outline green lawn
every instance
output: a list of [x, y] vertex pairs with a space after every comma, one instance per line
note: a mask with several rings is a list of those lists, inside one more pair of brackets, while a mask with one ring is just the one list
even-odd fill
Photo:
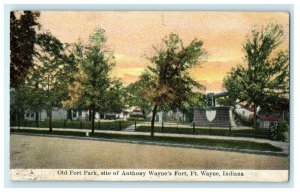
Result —
[[[132, 121], [127, 121], [117, 120], [115, 121], [105, 121], [95, 122], [95, 130], [120, 130], [134, 124], [134, 122]], [[61, 120], [57, 121], [53, 121], [52, 123], [52, 127], [55, 128], [65, 128], [84, 129], [90, 129], [91, 127], [91, 122], [89, 121], [74, 121]], [[22, 121], [19, 126], [26, 127], [33, 127], [48, 128], [49, 126], [49, 122], [47, 121], [39, 121], [38, 127], [35, 121]], [[17, 122], [13, 122], [12, 124], [11, 122], [11, 126], [17, 126]]]
[[[155, 127], [154, 130], [156, 132], [172, 133], [183, 134], [189, 134], [206, 135], [227, 136], [229, 135], [229, 129], [227, 128], [195, 128], [195, 133], [193, 132], [193, 128], [179, 127], [178, 128], [174, 127], [164, 127], [163, 131], [161, 127]], [[231, 132], [231, 136], [241, 137], [245, 137], [266, 138], [270, 138], [270, 134], [268, 129], [258, 129], [255, 131], [252, 129], [232, 129]], [[137, 127], [136, 131], [143, 132], [150, 132], [150, 126], [141, 126]]]
[[[184, 144], [189, 144], [197, 146], [215, 147], [219, 147], [235, 149], [244, 149], [264, 151], [281, 151], [281, 149], [270, 144], [266, 143], [258, 143], [250, 141], [227, 140], [215, 139], [193, 138], [172, 137], [164, 136], [158, 136], [152, 137], [144, 135], [128, 135], [122, 134], [100, 133], [96, 133], [90, 137], [110, 139], [116, 139], [128, 141], [150, 141], [160, 143]], [[55, 131], [55, 130], [51, 133], [45, 130], [29, 130], [21, 129], [19, 130], [14, 130], [11, 132], [18, 133], [31, 133], [35, 134], [64, 135], [68, 135], [85, 137], [85, 132], [65, 131]]]

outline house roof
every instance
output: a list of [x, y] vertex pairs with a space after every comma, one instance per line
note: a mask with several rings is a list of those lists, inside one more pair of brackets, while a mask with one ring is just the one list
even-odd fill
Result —
[[240, 106], [245, 109], [251, 112], [254, 112], [254, 110], [250, 107], [244, 104], [240, 103], [239, 104]]
[[257, 115], [257, 117], [263, 120], [277, 121], [281, 118], [280, 117], [279, 115], [263, 114], [259, 114], [261, 115]]

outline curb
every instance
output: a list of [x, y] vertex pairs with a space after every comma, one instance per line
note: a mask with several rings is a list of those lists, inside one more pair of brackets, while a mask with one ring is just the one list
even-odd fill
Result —
[[10, 134], [19, 135], [35, 136], [52, 137], [62, 138], [73, 139], [87, 140], [96, 141], [119, 142], [124, 143], [140, 144], [151, 145], [162, 146], [175, 147], [192, 148], [196, 149], [215, 150], [220, 151], [235, 152], [253, 154], [262, 155], [281, 156], [285, 157], [289, 157], [289, 154], [287, 154], [283, 152], [263, 151], [245, 149], [225, 148], [221, 147], [217, 147], [203, 146], [188, 144], [178, 144], [162, 142], [142, 141], [126, 140], [116, 139], [112, 139], [93, 137], [82, 137], [78, 136], [58, 135], [38, 134], [31, 133], [31, 134], [26, 133], [22, 133], [18, 132], [20, 133], [12, 133]]

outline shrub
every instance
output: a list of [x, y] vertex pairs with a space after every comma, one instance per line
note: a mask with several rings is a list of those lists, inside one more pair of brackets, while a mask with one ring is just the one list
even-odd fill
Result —
[[286, 141], [288, 139], [286, 135], [284, 135], [288, 132], [289, 128], [289, 124], [285, 121], [282, 121], [278, 122], [278, 123], [276, 128], [272, 130], [272, 139], [278, 141]]

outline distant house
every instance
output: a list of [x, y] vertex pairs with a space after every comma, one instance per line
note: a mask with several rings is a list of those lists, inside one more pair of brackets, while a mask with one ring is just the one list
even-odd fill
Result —
[[[52, 111], [52, 119], [55, 120], [63, 120], [67, 119], [67, 111], [62, 109], [56, 108], [55, 107]], [[27, 120], [35, 120], [36, 118], [36, 113], [31, 111], [26, 111], [24, 119], [25, 118]], [[47, 110], [42, 110], [44, 111], [39, 112], [39, 120], [42, 121], [47, 120], [49, 118], [49, 114], [45, 111]]]
[[[123, 111], [120, 113], [101, 113], [101, 116], [99, 112], [96, 112], [95, 114], [95, 118], [96, 120], [103, 119], [118, 119], [116, 118], [123, 119], [127, 119], [130, 115], [128, 111]], [[72, 110], [71, 112], [73, 121], [74, 120], [88, 120], [91, 114], [90, 113], [88, 110]], [[66, 120], [68, 117], [67, 112], [68, 111], [64, 109], [54, 108], [52, 111], [52, 120]], [[36, 120], [36, 113], [28, 110], [23, 117], [27, 120]], [[39, 121], [44, 121], [48, 119], [49, 119], [49, 115], [46, 110], [42, 110], [44, 111], [39, 112]]]
[[245, 105], [245, 104], [240, 103], [236, 105], [235, 108], [235, 112], [247, 118], [250, 118], [248, 117], [253, 116], [254, 112], [254, 110], [250, 107]]
[[275, 125], [276, 124], [281, 120], [281, 116], [276, 114], [259, 114], [258, 116], [257, 114], [257, 119], [258, 127], [261, 128], [270, 128], [271, 125]]

